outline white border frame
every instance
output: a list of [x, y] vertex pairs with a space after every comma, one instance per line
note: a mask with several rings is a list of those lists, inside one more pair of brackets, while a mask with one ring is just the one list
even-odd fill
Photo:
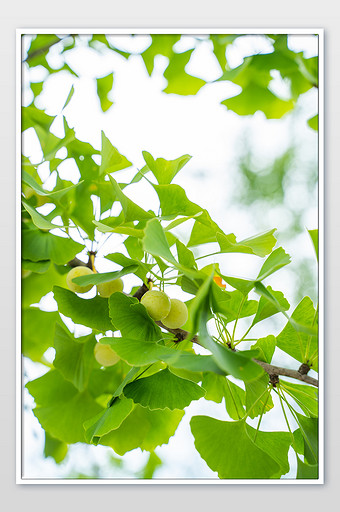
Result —
[[[16, 316], [16, 484], [23, 485], [27, 484], [42, 485], [46, 484], [79, 485], [120, 485], [124, 484], [137, 485], [162, 485], [166, 484], [185, 485], [200, 484], [215, 485], [263, 485], [267, 484], [284, 485], [299, 485], [303, 484], [316, 485], [324, 484], [324, 441], [324, 385], [325, 381], [324, 348], [324, 233], [324, 108], [324, 29], [318, 28], [288, 28], [224, 28], [202, 28], [164, 28], [160, 29], [154, 28], [107, 28], [79, 29], [69, 28], [38, 28], [16, 29], [16, 203]], [[22, 477], [22, 368], [21, 345], [21, 227], [20, 223], [21, 209], [20, 205], [21, 187], [21, 110], [22, 102], [21, 92], [22, 78], [21, 67], [22, 45], [22, 36], [29, 34], [51, 34], [61, 34], [110, 34], [114, 35], [137, 34], [213, 34], [226, 33], [230, 34], [259, 35], [272, 33], [283, 34], [309, 35], [313, 34], [318, 36], [319, 75], [318, 112], [319, 125], [318, 138], [318, 160], [319, 178], [318, 182], [319, 254], [318, 280], [319, 304], [319, 434], [319, 479], [256, 480], [234, 479], [156, 479], [151, 481], [134, 479], [35, 479]]]

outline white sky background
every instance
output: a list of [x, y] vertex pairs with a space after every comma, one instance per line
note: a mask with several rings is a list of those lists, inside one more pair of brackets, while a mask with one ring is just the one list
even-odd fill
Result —
[[[278, 234], [287, 227], [288, 211], [281, 208], [265, 212], [261, 218], [253, 219], [251, 213], [233, 202], [233, 194], [239, 183], [237, 175], [236, 159], [241, 148], [240, 142], [245, 133], [249, 133], [249, 141], [261, 165], [271, 162], [274, 157], [282, 154], [293, 141], [299, 141], [301, 170], [312, 162], [317, 163], [317, 134], [307, 127], [306, 120], [317, 112], [317, 91], [312, 90], [301, 97], [294, 116], [288, 115], [280, 120], [267, 120], [260, 111], [253, 116], [239, 116], [220, 105], [221, 101], [238, 93], [241, 88], [228, 82], [220, 82], [204, 86], [195, 96], [184, 97], [160, 92], [167, 84], [162, 75], [168, 61], [164, 56], [156, 57], [154, 73], [149, 77], [141, 57], [132, 55], [128, 61], [108, 49], [100, 53], [85, 47], [68, 52], [66, 62], [80, 75], [79, 79], [67, 73], [59, 73], [49, 77], [36, 105], [52, 115], [60, 114], [52, 126], [52, 131], [59, 136], [63, 136], [61, 111], [72, 85], [75, 89], [74, 96], [63, 112], [69, 125], [75, 129], [77, 138], [90, 143], [100, 150], [102, 129], [114, 146], [134, 164], [134, 169], [121, 171], [114, 176], [118, 181], [127, 182], [144, 163], [142, 151], [147, 150], [155, 157], [173, 159], [187, 153], [193, 157], [173, 180], [186, 190], [189, 199], [205, 208], [226, 233], [233, 232], [239, 240], [276, 226]], [[209, 414], [220, 419], [227, 419], [224, 406], [202, 400], [189, 405], [186, 415], [175, 435], [168, 444], [156, 449], [156, 453], [166, 462], [155, 475], [159, 478], [207, 478], [216, 477], [195, 450], [188, 422], [192, 414]], [[71, 460], [77, 460], [78, 470], [86, 472], [89, 456], [83, 456], [84, 450], [107, 469], [109, 477], [111, 470], [105, 461], [106, 447], [70, 447], [71, 456], [59, 467], [50, 459], [43, 459], [43, 432], [31, 412], [25, 416], [25, 477], [39, 478], [64, 476], [73, 468]], [[262, 36], [249, 36], [237, 39], [227, 50], [230, 67], [235, 67], [242, 63], [244, 57], [255, 52], [270, 53], [271, 47]], [[186, 72], [210, 81], [217, 79], [221, 74], [219, 65], [206, 45], [202, 44], [186, 68]], [[251, 278], [262, 264], [262, 259], [247, 255], [225, 255], [219, 260], [222, 272]], [[289, 191], [292, 203], [303, 212], [306, 228], [313, 229], [318, 225], [317, 197], [312, 201], [297, 181], [296, 186]], [[291, 267], [303, 257], [309, 256], [316, 273], [316, 263], [308, 233], [304, 232], [292, 241], [285, 241], [283, 247], [292, 257]], [[114, 70], [114, 82], [111, 98], [114, 104], [106, 113], [102, 113], [97, 95], [95, 78], [107, 75]], [[153, 208], [154, 193], [147, 184], [141, 182], [123, 191], [133, 200], [145, 209]], [[289, 47], [295, 51], [304, 51], [305, 58], [317, 55], [317, 37], [296, 35], [289, 38]], [[294, 290], [294, 277], [290, 269], [283, 269], [271, 278], [270, 285], [283, 291], [289, 302]], [[133, 41], [127, 36], [114, 36], [111, 41], [120, 49], [141, 50], [149, 45], [150, 38], [146, 36], [135, 37]], [[34, 162], [41, 162], [42, 154], [37, 139], [32, 130], [27, 130], [23, 142], [24, 153]], [[262, 429], [287, 430], [279, 407], [277, 413], [266, 413], [261, 424]], [[138, 449], [124, 456], [128, 469], [137, 470], [147, 458]], [[70, 162], [60, 165], [61, 178], [77, 181], [79, 173]], [[187, 36], [176, 45], [177, 52], [191, 48], [192, 38]], [[50, 52], [49, 64], [53, 67], [59, 66], [58, 48], [53, 47]], [[42, 374], [40, 368], [27, 362], [26, 366], [30, 379]], [[39, 70], [31, 70], [28, 75], [32, 81], [41, 81], [44, 77]], [[271, 85], [284, 96], [286, 85], [276, 79]], [[107, 242], [104, 255], [119, 250], [121, 246]], [[112, 266], [103, 260], [96, 265], [99, 271], [111, 270]], [[44, 181], [49, 176], [48, 167], [41, 166], [40, 175]], [[45, 309], [54, 309], [53, 299], [42, 303]], [[30, 92], [24, 91], [24, 105], [31, 101]], [[291, 359], [281, 357], [280, 364], [291, 364]], [[136, 284], [131, 278], [125, 281], [128, 287]], [[185, 232], [181, 228], [179, 232], [185, 241]], [[177, 297], [186, 297], [179, 289]], [[210, 262], [202, 259], [202, 265]], [[27, 393], [27, 402], [32, 401]]]

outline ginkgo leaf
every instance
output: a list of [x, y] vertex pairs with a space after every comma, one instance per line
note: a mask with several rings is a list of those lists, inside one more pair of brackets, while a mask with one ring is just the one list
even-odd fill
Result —
[[223, 421], [205, 416], [193, 416], [190, 422], [191, 430], [195, 439], [195, 446], [201, 456], [212, 470], [218, 473], [219, 478], [234, 479], [257, 479], [270, 478], [279, 472], [280, 467], [273, 457], [265, 452], [258, 446], [253, 441], [248, 434], [247, 430], [247, 426], [244, 420], [232, 422]]
[[99, 296], [89, 299], [81, 298], [71, 291], [56, 285], [53, 289], [54, 298], [58, 304], [58, 311], [68, 317], [72, 319], [74, 323], [83, 325], [97, 330], [101, 332], [105, 332], [109, 330], [116, 330], [110, 319], [108, 303], [108, 299]]
[[166, 160], [163, 158], [158, 158], [155, 160], [151, 154], [146, 151], [141, 152], [147, 165], [150, 170], [154, 175], [158, 181], [159, 185], [166, 185], [170, 183], [176, 175], [191, 158], [191, 155], [184, 155], [174, 160]]
[[168, 368], [156, 373], [149, 377], [138, 379], [124, 387], [123, 392], [126, 398], [130, 398], [135, 402], [151, 410], [160, 409], [182, 409], [189, 405], [192, 400], [197, 400], [205, 395], [205, 391], [199, 386], [191, 381], [179, 377], [170, 372]]
[[102, 156], [101, 164], [99, 170], [99, 174], [102, 175], [105, 173], [110, 173], [118, 171], [126, 168], [131, 166], [132, 164], [128, 159], [119, 152], [117, 148], [112, 145], [112, 144], [102, 130], [102, 141], [101, 158]]

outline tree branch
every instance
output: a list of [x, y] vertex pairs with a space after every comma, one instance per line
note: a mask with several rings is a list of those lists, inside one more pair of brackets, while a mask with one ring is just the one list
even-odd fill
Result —
[[300, 372], [299, 370], [293, 370], [285, 368], [272, 365], [256, 359], [253, 359], [253, 361], [260, 365], [268, 374], [270, 377], [275, 376], [280, 376], [278, 375], [290, 377], [307, 383], [316, 387], [318, 387], [318, 380]]
[[[307, 365], [301, 365], [298, 371], [272, 365], [256, 359], [253, 359], [254, 362], [262, 367], [266, 371], [273, 382], [277, 382], [277, 377], [281, 375], [305, 382], [306, 383], [318, 387], [318, 380], [307, 375]], [[185, 330], [179, 328], [173, 329], [166, 327], [160, 320], [155, 323], [160, 327], [175, 335], [178, 342], [188, 338], [190, 333]], [[136, 297], [140, 300], [143, 295], [148, 291], [148, 288], [144, 283], [134, 295]], [[198, 336], [196, 334], [190, 341], [201, 346]]]
[[[252, 360], [259, 365], [267, 372], [271, 379], [275, 380], [275, 377], [280, 376], [285, 376], [290, 377], [294, 379], [299, 380], [308, 384], [318, 387], [318, 380], [309, 376], [305, 372], [306, 370], [304, 366], [298, 370], [294, 370], [282, 367], [275, 366], [256, 359]], [[179, 343], [188, 337], [189, 333], [182, 329], [171, 329], [165, 326], [161, 321], [156, 322], [159, 326], [175, 335]], [[190, 341], [199, 345], [200, 345], [199, 339], [196, 334]]]

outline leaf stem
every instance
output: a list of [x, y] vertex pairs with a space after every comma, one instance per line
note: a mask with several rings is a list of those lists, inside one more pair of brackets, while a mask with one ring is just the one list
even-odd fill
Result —
[[255, 434], [253, 441], [255, 444], [256, 439], [259, 429], [261, 423], [265, 410], [265, 408], [269, 399], [271, 392], [274, 386], [270, 385], [267, 391], [268, 391], [268, 394], [264, 402], [262, 411], [258, 422]]

